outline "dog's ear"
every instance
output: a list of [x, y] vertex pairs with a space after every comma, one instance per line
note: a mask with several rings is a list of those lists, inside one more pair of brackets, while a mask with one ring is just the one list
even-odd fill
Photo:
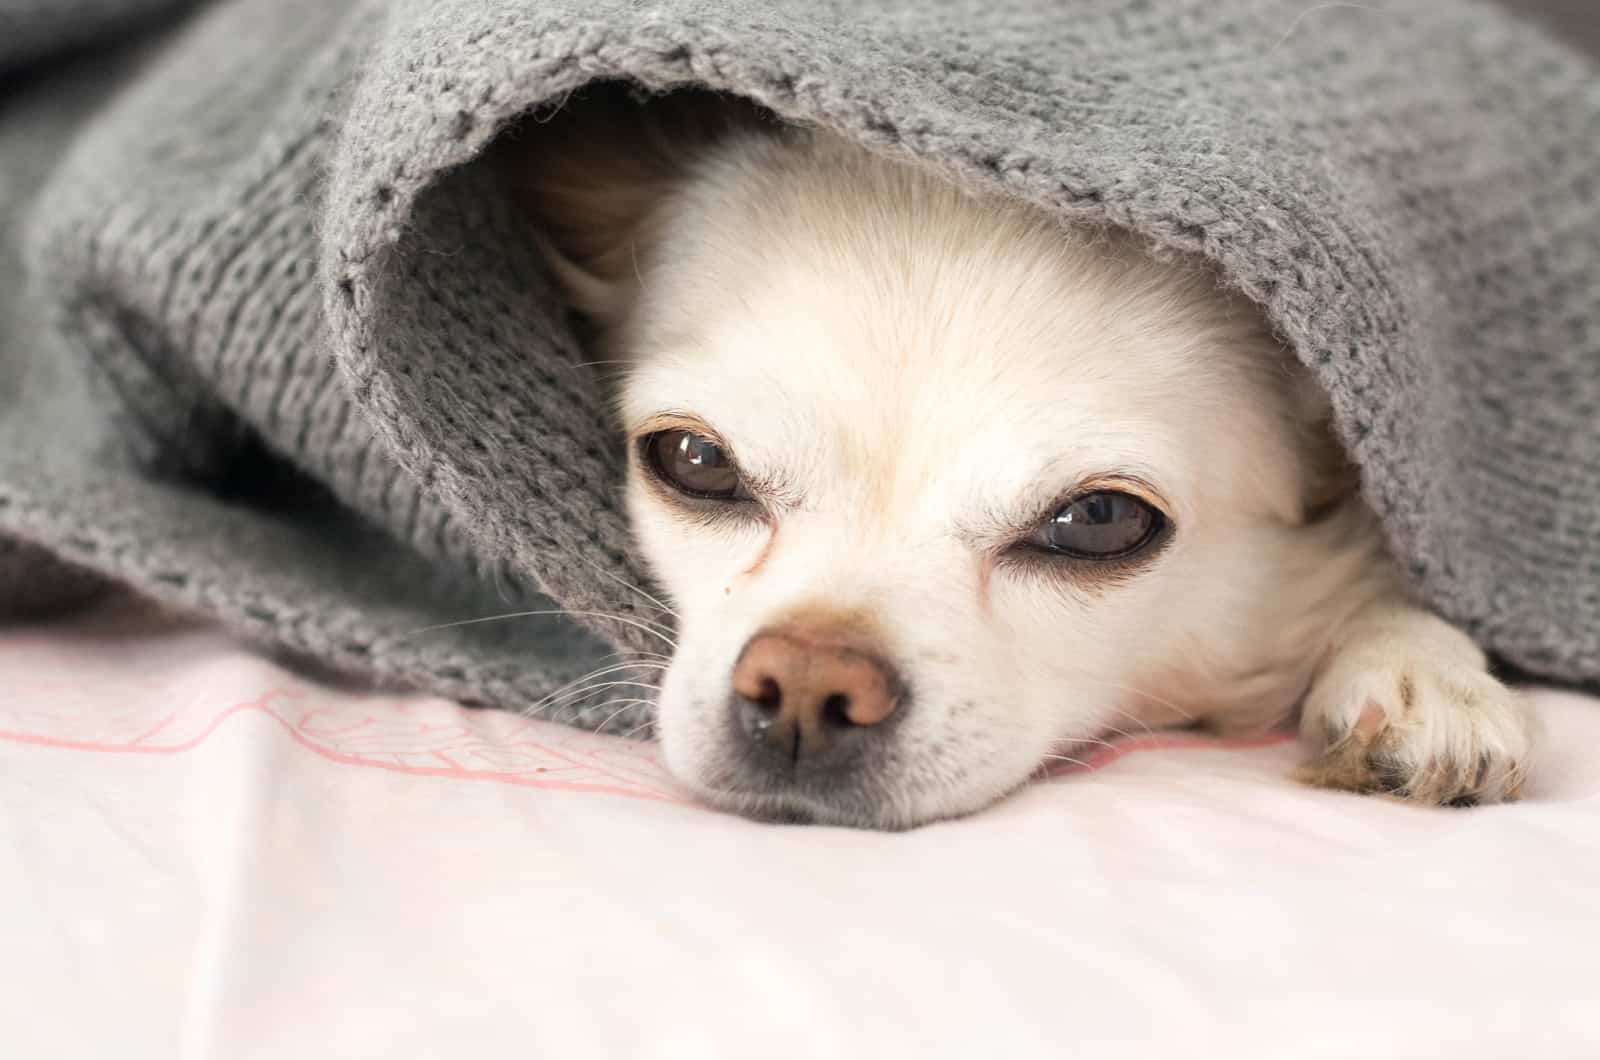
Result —
[[707, 151], [734, 131], [771, 121], [753, 104], [708, 92], [686, 90], [646, 99], [627, 84], [603, 84], [586, 89], [550, 116], [530, 115], [505, 135], [498, 149], [511, 189], [533, 223], [535, 240], [570, 304], [602, 329], [619, 321], [634, 301], [640, 281], [640, 261], [658, 235], [664, 204]]
[[1299, 432], [1303, 473], [1303, 511], [1306, 522], [1317, 521], [1360, 495], [1359, 471], [1337, 439], [1331, 404], [1327, 392], [1308, 370], [1296, 364], [1290, 398], [1293, 418]]

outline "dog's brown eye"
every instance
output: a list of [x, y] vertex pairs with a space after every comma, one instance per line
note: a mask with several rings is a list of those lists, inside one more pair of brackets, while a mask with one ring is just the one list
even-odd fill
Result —
[[1114, 491], [1098, 491], [1075, 498], [1060, 509], [1035, 532], [1029, 543], [1050, 551], [1081, 559], [1110, 559], [1128, 556], [1148, 545], [1160, 532], [1164, 524], [1163, 515], [1148, 503], [1130, 494]]
[[711, 438], [684, 429], [671, 429], [647, 435], [642, 441], [642, 453], [649, 468], [666, 484], [687, 495], [703, 499], [726, 500], [748, 499], [750, 495], [738, 470], [723, 447]]

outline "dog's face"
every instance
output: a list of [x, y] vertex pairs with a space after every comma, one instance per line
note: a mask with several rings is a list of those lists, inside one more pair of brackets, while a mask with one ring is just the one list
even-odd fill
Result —
[[607, 357], [626, 361], [617, 399], [632, 453], [629, 499], [638, 541], [678, 615], [678, 646], [660, 692], [658, 730], [670, 769], [713, 801], [751, 814], [895, 828], [973, 810], [1018, 786], [1058, 749], [1110, 732], [1233, 712], [1259, 717], [1287, 710], [1307, 677], [1307, 619], [1289, 598], [1329, 596], [1331, 539], [1306, 518], [1317, 475], [1303, 428], [1309, 399], [1248, 305], [1219, 291], [1203, 270], [1149, 261], [1117, 237], [1067, 233], [1024, 207], [972, 198], [937, 179], [817, 134], [734, 134], [704, 151], [630, 229], [629, 268], [611, 277], [570, 253], [558, 265], [606, 328]]

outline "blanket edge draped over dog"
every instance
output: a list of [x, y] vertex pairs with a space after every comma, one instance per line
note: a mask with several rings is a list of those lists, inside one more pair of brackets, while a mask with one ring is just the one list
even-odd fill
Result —
[[627, 80], [650, 92], [690, 86], [742, 94], [790, 121], [816, 123], [977, 189], [1025, 198], [1068, 224], [1112, 224], [1143, 236], [1155, 253], [1200, 254], [1254, 301], [1330, 392], [1342, 438], [1412, 590], [1511, 664], [1554, 680], [1600, 681], [1600, 71], [1588, 60], [1482, 0], [1423, 5], [1305, 5], [1294, 0], [1088, 0], [1081, 4], [879, 0], [864, 4], [685, 0], [659, 2], [226, 0], [119, 65], [94, 60], [12, 89], [0, 116], [0, 193], [11, 306], [0, 337], [0, 611], [81, 597], [106, 578], [207, 613], [295, 653], [387, 683], [594, 724], [644, 709], [560, 689], [606, 648], [559, 619], [436, 627], [501, 612], [561, 610], [625, 651], [665, 650], [671, 623], [639, 586], [618, 495], [619, 448], [557, 300], [502, 189], [478, 159], [496, 135], [599, 81]]

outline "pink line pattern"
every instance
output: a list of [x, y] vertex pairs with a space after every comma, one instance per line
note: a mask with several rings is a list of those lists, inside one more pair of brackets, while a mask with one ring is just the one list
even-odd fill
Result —
[[[667, 773], [656, 744], [605, 736], [499, 711], [467, 709], [437, 698], [341, 692], [301, 682], [286, 671], [211, 634], [134, 627], [133, 633], [99, 637], [50, 635], [49, 630], [0, 634], [0, 742], [104, 754], [173, 755], [197, 749], [232, 719], [248, 714], [270, 718], [297, 745], [331, 763], [413, 776], [500, 783], [550, 791], [601, 794], [695, 806], [694, 798]], [[1131, 753], [1266, 748], [1293, 740], [1292, 734], [1274, 733], [1255, 738], [1217, 739], [1177, 734], [1159, 734], [1122, 741], [1038, 774], [1045, 781], [1107, 768]]]

